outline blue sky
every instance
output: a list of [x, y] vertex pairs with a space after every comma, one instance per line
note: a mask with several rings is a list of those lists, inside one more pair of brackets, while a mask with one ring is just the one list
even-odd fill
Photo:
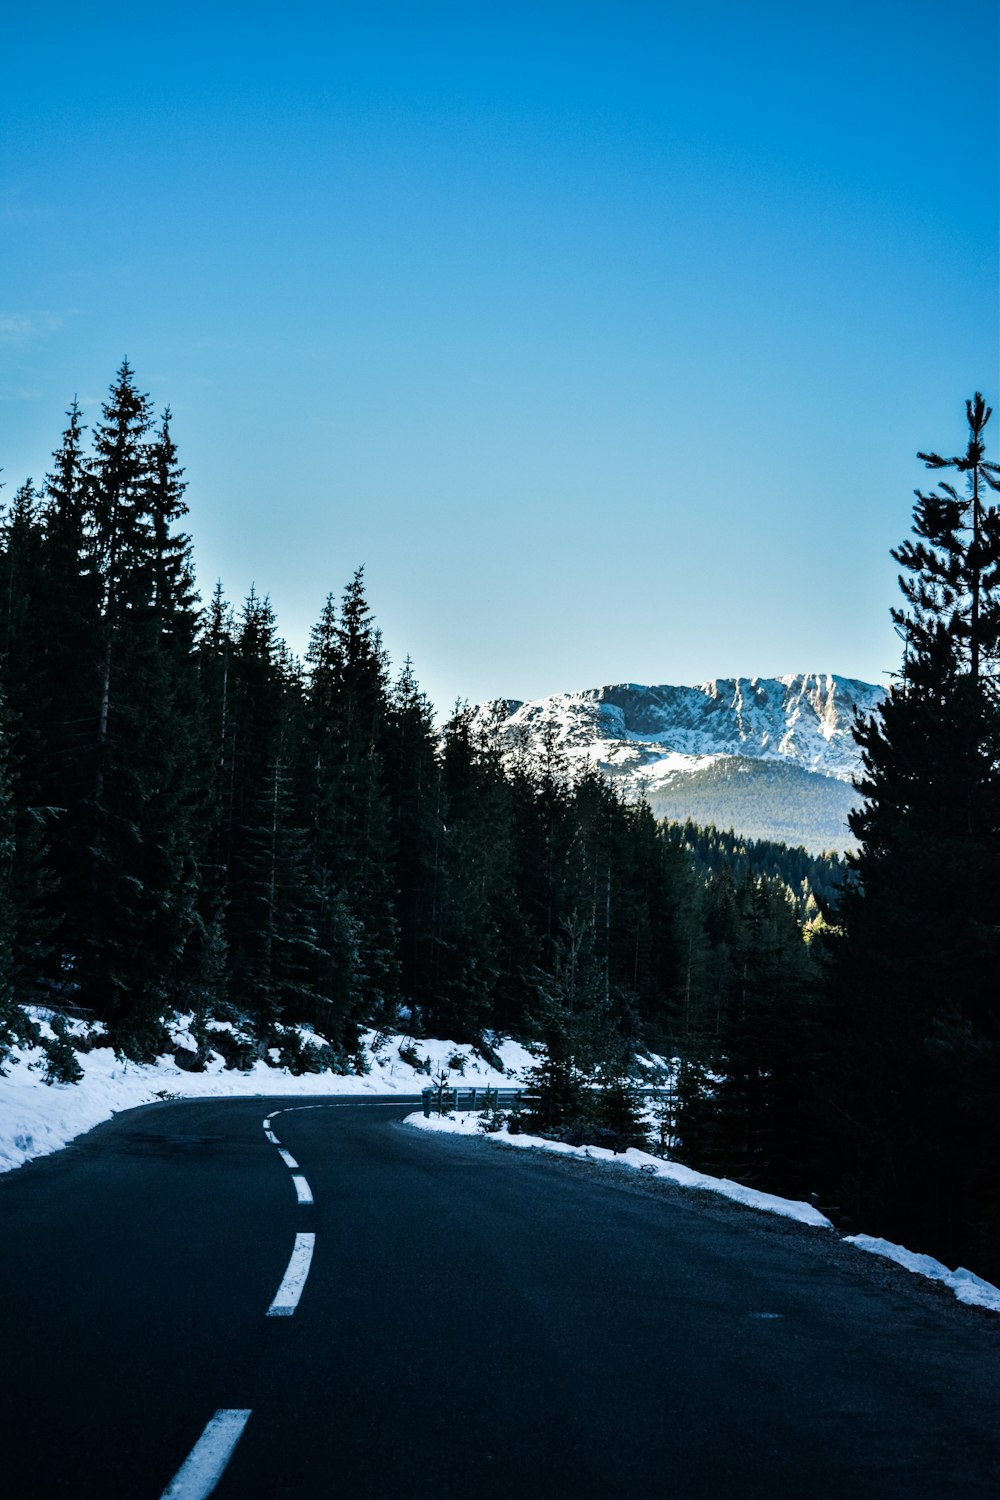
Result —
[[617, 3], [334, 4], [177, 4], [163, 11], [55, 5], [6, 18], [0, 118], [0, 463], [9, 486], [44, 472], [74, 392], [93, 414], [125, 354], [159, 407], [169, 403], [187, 476], [199, 579], [206, 595], [218, 576], [236, 603], [253, 584], [271, 596], [284, 636], [300, 651], [328, 591], [338, 592], [360, 563], [393, 660], [412, 655], [419, 680], [442, 710], [460, 697], [527, 697], [614, 681], [695, 682], [710, 676], [820, 670], [884, 681], [899, 659], [888, 617], [896, 580], [888, 550], [908, 529], [913, 487], [927, 480], [915, 450], [963, 446], [964, 399], [979, 387], [998, 405], [998, 41], [995, 3], [741, 4]]

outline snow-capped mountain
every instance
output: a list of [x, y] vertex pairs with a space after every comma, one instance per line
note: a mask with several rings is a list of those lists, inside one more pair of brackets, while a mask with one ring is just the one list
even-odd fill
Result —
[[506, 744], [538, 755], [547, 744], [564, 756], [571, 767], [590, 764], [642, 791], [658, 815], [735, 827], [748, 836], [776, 838], [816, 849], [848, 847], [847, 811], [858, 800], [850, 781], [858, 767], [858, 751], [850, 731], [856, 711], [871, 713], [886, 696], [881, 687], [837, 675], [797, 675], [775, 678], [718, 679], [694, 687], [620, 684], [528, 702], [501, 701], [479, 706], [475, 719], [484, 728], [492, 724]]

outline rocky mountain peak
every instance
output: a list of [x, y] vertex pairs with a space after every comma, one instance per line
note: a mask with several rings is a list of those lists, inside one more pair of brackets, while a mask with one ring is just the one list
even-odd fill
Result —
[[[745, 782], [759, 766], [758, 786], [769, 786], [768, 796], [780, 812], [781, 786], [801, 805], [809, 785], [836, 809], [825, 833], [823, 847], [848, 844], [845, 818], [854, 795], [850, 784], [859, 767], [859, 753], [851, 732], [856, 712], [872, 713], [885, 698], [882, 687], [834, 674], [795, 674], [781, 677], [717, 678], [695, 686], [617, 684], [525, 702], [499, 700], [475, 710], [481, 726], [491, 725], [507, 743], [533, 753], [548, 739], [572, 768], [591, 764], [646, 795], [653, 806], [672, 816], [682, 811], [684, 783], [701, 787], [730, 783], [738, 771]], [[733, 795], [727, 790], [719, 805], [718, 816], [726, 819]], [[771, 827], [775, 814], [769, 813], [764, 826]]]

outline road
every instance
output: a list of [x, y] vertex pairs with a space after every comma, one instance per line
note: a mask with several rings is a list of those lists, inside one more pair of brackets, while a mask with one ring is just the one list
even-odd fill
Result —
[[121, 1115], [63, 1151], [0, 1180], [0, 1268], [6, 1293], [0, 1434], [4, 1494], [14, 1500], [193, 1500], [218, 1473], [218, 1500], [393, 1496], [411, 1500], [587, 1499], [627, 1493], [712, 1500], [786, 1497], [944, 1500], [1000, 1494], [1000, 1320], [961, 1308], [933, 1288], [817, 1232], [610, 1170], [415, 1131], [398, 1123], [413, 1104], [286, 1099], [164, 1103]]

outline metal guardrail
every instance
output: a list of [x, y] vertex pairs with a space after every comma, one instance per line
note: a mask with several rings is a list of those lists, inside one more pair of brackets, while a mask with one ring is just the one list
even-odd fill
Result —
[[440, 1115], [453, 1112], [482, 1110], [503, 1105], [519, 1107], [529, 1091], [522, 1088], [493, 1088], [474, 1086], [443, 1086], [439, 1087], [426, 1087], [422, 1092], [423, 1110], [424, 1116], [429, 1118], [433, 1110]]

